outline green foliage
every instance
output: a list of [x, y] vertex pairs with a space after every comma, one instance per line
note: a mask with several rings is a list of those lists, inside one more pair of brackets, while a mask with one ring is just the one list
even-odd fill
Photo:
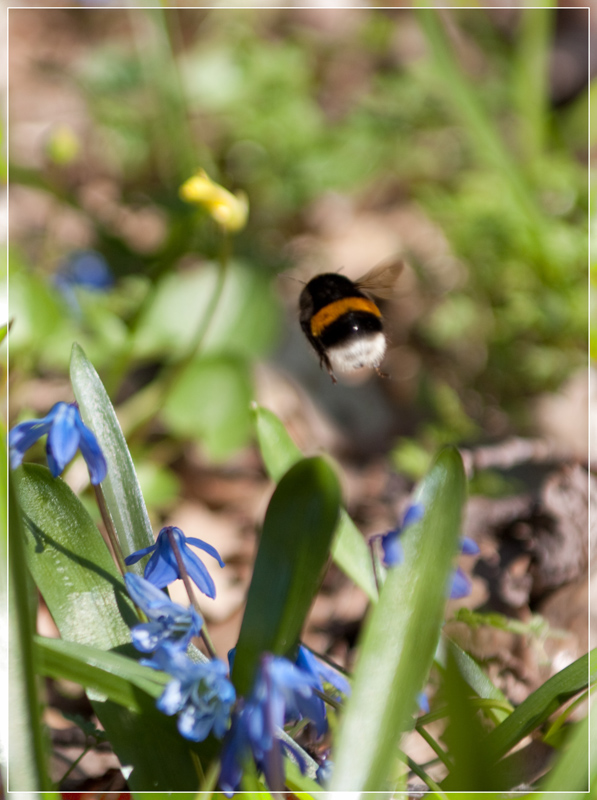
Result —
[[422, 504], [425, 510], [422, 521], [408, 528], [404, 535], [404, 562], [389, 571], [377, 604], [370, 615], [363, 634], [359, 659], [355, 673], [352, 694], [341, 725], [335, 753], [335, 766], [330, 791], [386, 791], [393, 767], [396, 744], [407, 727], [432, 662], [439, 635], [452, 559], [457, 549], [465, 491], [465, 479], [461, 458], [454, 448], [446, 448], [439, 455], [415, 494], [415, 501]]
[[239, 694], [247, 695], [253, 683], [261, 654], [268, 652], [294, 659], [304, 620], [322, 580], [340, 509], [340, 489], [336, 475], [326, 461], [318, 457], [299, 461], [281, 478], [268, 506], [236, 650], [232, 678]]
[[[372, 601], [377, 600], [377, 591], [371, 565], [369, 550], [358, 530], [344, 508], [341, 509], [338, 525], [332, 544], [332, 556], [337, 565], [363, 590]], [[257, 437], [265, 467], [272, 480], [278, 481], [289, 467], [301, 459], [301, 452], [294, 443], [279, 419], [270, 410], [257, 406], [253, 407]]]
[[[152, 520], [173, 506], [181, 485], [175, 460], [191, 440], [209, 464], [225, 462], [256, 438], [267, 473], [276, 484], [267, 512], [233, 668], [236, 687], [248, 693], [263, 650], [292, 656], [330, 552], [335, 562], [373, 601], [359, 647], [352, 699], [333, 722], [334, 791], [403, 791], [405, 764], [440, 797], [444, 790], [510, 790], [508, 753], [527, 735], [540, 736], [562, 753], [533, 798], [554, 790], [585, 791], [596, 770], [585, 761], [589, 722], [571, 723], [565, 703], [579, 703], [595, 677], [586, 656], [554, 676], [514, 710], [476, 661], [453, 643], [438, 642], [448, 576], [457, 547], [464, 494], [463, 467], [455, 449], [437, 449], [531, 428], [533, 399], [560, 386], [585, 360], [587, 313], [587, 184], [583, 158], [590, 88], [567, 107], [551, 107], [546, 79], [555, 16], [549, 8], [522, 10], [514, 35], [505, 38], [478, 9], [451, 10], [452, 38], [435, 9], [362, 10], [332, 32], [312, 24], [307, 14], [249, 9], [124, 9], [119, 39], [95, 30], [67, 71], [55, 75], [87, 112], [84, 138], [55, 129], [36, 161], [10, 164], [11, 182], [48, 210], [43, 226], [27, 225], [10, 250], [11, 378], [16, 398], [36, 381], [69, 377], [85, 423], [94, 431], [109, 463], [103, 521], [111, 520], [124, 555], [153, 543]], [[322, 456], [305, 459], [277, 417], [255, 403], [255, 362], [268, 357], [284, 337], [284, 323], [274, 279], [307, 245], [325, 248], [338, 220], [319, 220], [319, 200], [334, 195], [365, 216], [401, 212], [424, 223], [405, 247], [415, 275], [400, 341], [412, 350], [418, 364], [412, 424], [385, 447], [398, 471], [422, 482], [415, 496], [425, 504], [425, 518], [404, 536], [404, 564], [390, 571], [378, 594], [369, 548], [341, 503], [337, 474]], [[217, 783], [219, 745], [212, 739], [195, 746], [179, 737], [174, 721], [154, 708], [167, 677], [140, 665], [130, 645], [129, 627], [139, 619], [84, 500], [42, 467], [25, 465], [14, 474], [19, 496], [11, 502], [11, 790], [41, 791], [50, 787], [37, 690], [39, 675], [72, 680], [86, 688], [97, 715], [136, 792], [202, 791], [207, 800]], [[205, 212], [189, 208], [178, 196], [179, 186], [199, 167], [250, 198], [249, 225], [230, 243]], [[66, 298], [53, 279], [73, 247], [60, 233], [62, 215], [80, 225], [82, 237], [107, 260], [116, 284], [104, 293], [78, 287]], [[441, 788], [398, 748], [435, 655], [442, 706], [416, 723], [450, 774]], [[458, 620], [532, 636], [550, 635], [537, 618], [527, 623], [461, 609]], [[62, 636], [57, 642], [33, 636], [33, 581], [43, 596]], [[477, 474], [468, 491], [499, 497], [517, 488], [496, 473]], [[313, 795], [315, 762], [306, 755], [308, 775], [286, 759], [287, 788]], [[241, 788], [260, 798], [267, 790], [255, 766], [249, 764]], [[441, 717], [449, 718], [441, 745], [424, 726]], [[558, 715], [545, 735], [541, 728], [552, 713]]]

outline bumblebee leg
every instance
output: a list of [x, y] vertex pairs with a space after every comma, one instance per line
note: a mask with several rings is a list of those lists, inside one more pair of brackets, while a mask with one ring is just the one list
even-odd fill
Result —
[[320, 366], [321, 368], [325, 367], [329, 374], [333, 383], [336, 384], [337, 380], [332, 368], [331, 364], [327, 355], [325, 352], [320, 352]]

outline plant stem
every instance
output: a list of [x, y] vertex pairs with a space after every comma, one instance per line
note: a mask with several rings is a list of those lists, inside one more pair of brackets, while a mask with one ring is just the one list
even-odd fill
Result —
[[438, 784], [431, 778], [426, 773], [413, 759], [406, 755], [403, 751], [398, 750], [398, 758], [408, 765], [409, 769], [417, 775], [420, 779], [424, 781], [431, 790], [437, 793], [438, 797], [442, 800], [448, 800], [448, 796], [443, 792]]
[[[176, 559], [179, 573], [184, 585], [191, 604], [200, 615], [201, 613], [200, 608], [195, 596], [188, 573], [181, 554], [172, 531], [168, 529], [168, 536], [171, 547]], [[212, 659], [216, 658], [216, 653], [208, 633], [205, 629], [204, 624], [201, 629], [200, 635], [204, 643], [209, 655]]]
[[101, 485], [94, 485], [94, 489], [97, 503], [113, 550], [117, 565], [122, 575], [124, 575], [126, 568], [122, 552], [105, 499]]

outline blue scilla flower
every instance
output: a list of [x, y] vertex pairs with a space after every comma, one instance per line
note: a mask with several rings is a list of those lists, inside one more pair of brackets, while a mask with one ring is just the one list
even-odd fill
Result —
[[114, 285], [114, 278], [106, 261], [100, 253], [92, 250], [75, 251], [62, 266], [54, 277], [54, 284], [63, 297], [75, 316], [80, 318], [82, 311], [76, 291], [78, 287], [87, 291], [96, 292], [106, 292]]
[[134, 646], [143, 653], [151, 653], [167, 641], [182, 651], [185, 651], [192, 637], [199, 635], [203, 622], [202, 618], [193, 607], [186, 608], [171, 601], [165, 593], [143, 578], [133, 573], [126, 573], [124, 577], [129, 595], [133, 601], [148, 617], [149, 622], [139, 624], [132, 628], [131, 635]]
[[384, 556], [383, 559], [384, 566], [394, 566], [401, 563], [403, 557], [402, 546], [399, 540], [405, 529], [414, 524], [422, 519], [424, 512], [423, 504], [417, 503], [410, 505], [405, 514], [401, 525], [397, 526], [393, 529], [381, 537], [381, 542]]
[[9, 433], [9, 444], [12, 469], [18, 467], [22, 462], [24, 454], [42, 435], [48, 434], [46, 447], [47, 463], [54, 478], [60, 475], [69, 461], [73, 458], [79, 448], [89, 468], [91, 483], [95, 485], [101, 483], [106, 476], [107, 468], [105, 459], [93, 432], [84, 425], [77, 405], [60, 402], [55, 404], [46, 416], [38, 420], [25, 421], [15, 426]]
[[[461, 599], [470, 595], [472, 588], [472, 583], [461, 568], [457, 567], [453, 572], [450, 586], [449, 599]], [[465, 536], [461, 541], [461, 553], [464, 555], [478, 555], [480, 551], [478, 546], [474, 540]]]
[[220, 789], [230, 797], [238, 786], [242, 777], [243, 761], [251, 754], [263, 771], [269, 788], [273, 791], [282, 790], [284, 782], [282, 748], [284, 744], [280, 741], [278, 732], [282, 729], [286, 719], [308, 718], [313, 722], [319, 736], [326, 731], [327, 725], [321, 702], [314, 692], [320, 682], [316, 677], [285, 659], [267, 654], [263, 656], [261, 666], [251, 696], [240, 708], [233, 720], [231, 728], [225, 740], [221, 758]]
[[152, 553], [144, 571], [144, 578], [159, 588], [163, 588], [175, 580], [181, 577], [176, 556], [173, 549], [170, 537], [174, 539], [187, 572], [202, 593], [213, 599], [216, 593], [214, 583], [205, 565], [188, 545], [192, 544], [208, 553], [218, 561], [220, 567], [224, 567], [224, 563], [215, 548], [199, 539], [185, 536], [180, 528], [173, 526], [168, 526], [161, 529], [155, 544], [137, 551], [125, 558], [125, 564], [130, 565], [135, 563], [148, 553]]
[[216, 659], [202, 663], [194, 663], [177, 647], [170, 642], [165, 642], [157, 651], [151, 660], [143, 660], [144, 664], [168, 673], [173, 678], [166, 686], [156, 705], [161, 712], [170, 716], [178, 714], [177, 727], [183, 737], [192, 741], [203, 741], [211, 732], [221, 739], [229, 728], [232, 707], [236, 699], [235, 689], [227, 676], [227, 667], [223, 661]]
[[351, 688], [349, 682], [340, 672], [318, 658], [304, 646], [300, 644], [295, 664], [301, 669], [312, 675], [317, 681], [317, 688], [322, 694], [324, 691], [322, 681], [324, 681], [332, 686], [340, 693], [346, 696], [350, 696]]

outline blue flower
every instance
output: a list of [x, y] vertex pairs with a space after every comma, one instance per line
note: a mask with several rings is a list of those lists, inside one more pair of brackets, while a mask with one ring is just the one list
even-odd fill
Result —
[[114, 285], [114, 278], [104, 257], [98, 252], [91, 250], [75, 251], [60, 269], [54, 279], [57, 286], [61, 289], [64, 285], [73, 286], [79, 286], [92, 291], [105, 291]]
[[[472, 588], [472, 583], [460, 567], [457, 567], [453, 572], [450, 586], [449, 599], [461, 599], [470, 595]], [[461, 553], [464, 555], [478, 555], [480, 550], [476, 542], [469, 537], [464, 536], [461, 542]]]
[[205, 551], [217, 560], [222, 568], [224, 564], [215, 548], [199, 539], [185, 536], [180, 528], [172, 526], [168, 526], [161, 529], [155, 544], [137, 551], [125, 558], [125, 563], [129, 565], [133, 564], [149, 553], [153, 553], [145, 567], [144, 577], [158, 588], [162, 588], [181, 577], [175, 554], [169, 536], [173, 536], [188, 574], [200, 590], [209, 597], [213, 599], [216, 595], [214, 582], [204, 564], [187, 544], [192, 544]]
[[73, 458], [79, 448], [89, 468], [91, 484], [97, 485], [106, 478], [107, 468], [105, 459], [93, 432], [84, 425], [76, 403], [70, 404], [59, 402], [53, 406], [47, 416], [38, 420], [25, 421], [17, 425], [10, 431], [9, 442], [11, 465], [13, 469], [19, 466], [22, 462], [24, 454], [42, 435], [48, 434], [46, 447], [47, 463], [54, 478], [60, 475], [69, 461]]
[[273, 791], [281, 791], [284, 785], [284, 774], [282, 756], [283, 744], [278, 737], [286, 719], [308, 718], [313, 722], [319, 735], [326, 730], [327, 724], [320, 699], [313, 692], [320, 684], [319, 679], [285, 659], [267, 654], [263, 656], [261, 666], [251, 695], [233, 719], [231, 728], [224, 742], [221, 760], [220, 789], [230, 797], [238, 786], [242, 777], [243, 762], [251, 754], [264, 773], [268, 787]]
[[227, 675], [227, 668], [223, 661], [216, 659], [202, 663], [194, 663], [177, 647], [166, 641], [157, 651], [151, 660], [143, 660], [144, 664], [166, 672], [173, 677], [156, 703], [157, 707], [162, 713], [171, 716], [178, 713], [177, 727], [183, 737], [192, 741], [202, 741], [212, 732], [217, 738], [222, 738], [229, 727], [232, 707], [236, 698], [235, 690]]
[[313, 676], [317, 682], [317, 688], [322, 694], [324, 691], [322, 681], [332, 685], [337, 691], [343, 695], [349, 696], [351, 691], [350, 685], [348, 681], [340, 672], [324, 662], [320, 660], [310, 651], [300, 644], [296, 661], [297, 666]]
[[165, 593], [143, 578], [133, 573], [126, 573], [124, 577], [129, 595], [133, 601], [148, 617], [149, 622], [139, 624], [132, 628], [131, 635], [134, 646], [141, 652], [151, 653], [168, 641], [184, 652], [192, 637], [199, 635], [203, 622], [201, 617], [193, 607], [186, 608], [171, 601]]
[[334, 766], [332, 760], [326, 758], [319, 766], [316, 773], [316, 779], [319, 784], [325, 787], [329, 782], [332, 775]]
[[104, 292], [111, 288], [114, 283], [114, 279], [107, 263], [101, 254], [92, 250], [74, 252], [67, 261], [54, 276], [54, 283], [75, 316], [81, 318], [82, 311], [76, 291], [77, 287], [93, 292]]
[[382, 548], [384, 555], [383, 562], [385, 566], [394, 566], [402, 562], [402, 546], [399, 540], [405, 529], [409, 526], [414, 524], [422, 519], [424, 512], [423, 504], [415, 503], [408, 507], [403, 520], [402, 525], [396, 527], [381, 537]]

